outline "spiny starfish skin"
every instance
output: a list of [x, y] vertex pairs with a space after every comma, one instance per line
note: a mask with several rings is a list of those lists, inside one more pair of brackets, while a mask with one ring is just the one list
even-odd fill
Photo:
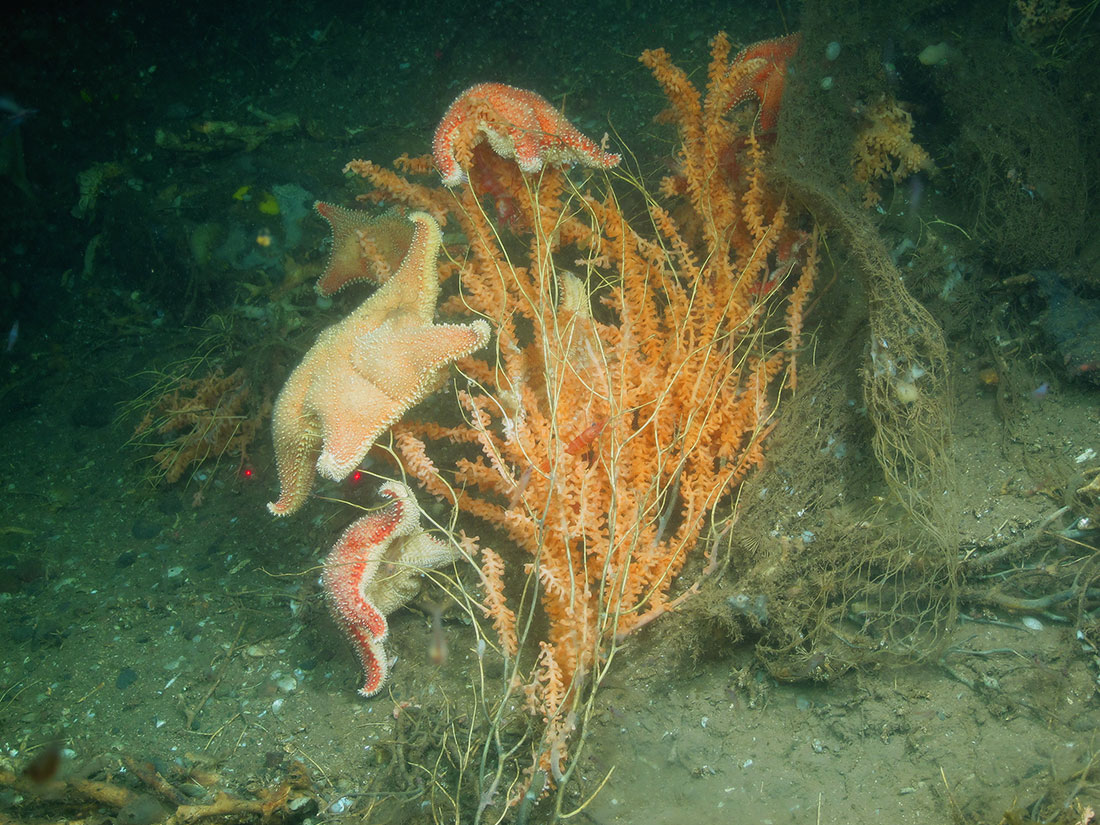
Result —
[[787, 36], [765, 40], [749, 45], [740, 51], [731, 63], [731, 67], [752, 61], [763, 60], [759, 68], [747, 75], [740, 85], [740, 90], [734, 93], [731, 99], [730, 109], [751, 96], [755, 96], [759, 101], [758, 123], [763, 132], [773, 131], [777, 125], [785, 84], [788, 62], [796, 53], [801, 43], [801, 33], [795, 33]]
[[419, 527], [420, 512], [413, 494], [404, 484], [389, 482], [380, 487], [380, 494], [390, 502], [387, 506], [360, 518], [347, 529], [324, 560], [322, 578], [328, 604], [333, 617], [355, 647], [365, 675], [364, 685], [358, 692], [366, 698], [381, 691], [390, 670], [384, 647], [388, 634], [387, 616], [410, 600], [419, 590], [421, 573], [459, 558], [461, 554], [456, 548], [431, 536]]
[[440, 385], [450, 363], [475, 351], [489, 342], [489, 324], [480, 319], [468, 324], [433, 324], [433, 318], [440, 285], [436, 265], [441, 243], [440, 228], [428, 214], [415, 212], [408, 217], [416, 225], [410, 248], [397, 272], [349, 316], [323, 331], [284, 385], [276, 401], [273, 417], [274, 444], [281, 491], [279, 499], [267, 506], [276, 517], [295, 513], [308, 497], [316, 472], [336, 481], [343, 479], [360, 463], [376, 439], [412, 407]]
[[465, 181], [473, 148], [485, 138], [496, 153], [506, 158], [514, 157], [521, 171], [532, 173], [540, 171], [544, 165], [578, 164], [590, 167], [608, 169], [618, 165], [621, 155], [606, 152], [595, 142], [581, 133], [546, 99], [534, 92], [499, 83], [482, 83], [467, 89], [450, 106], [437, 128], [433, 142], [433, 155], [444, 184], [453, 186]]
[[368, 260], [363, 251], [361, 240], [363, 236], [369, 239], [387, 266], [393, 269], [398, 265], [408, 249], [413, 229], [408, 220], [398, 214], [385, 214], [377, 217], [365, 210], [350, 209], [323, 201], [316, 201], [313, 208], [329, 223], [332, 248], [325, 269], [315, 285], [317, 293], [327, 297], [335, 294], [352, 282], [367, 279], [375, 280]]

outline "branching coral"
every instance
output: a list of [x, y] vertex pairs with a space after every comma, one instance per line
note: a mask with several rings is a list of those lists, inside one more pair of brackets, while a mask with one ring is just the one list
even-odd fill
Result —
[[[467, 379], [457, 396], [466, 423], [450, 427], [434, 421], [406, 422], [395, 428], [396, 444], [408, 472], [428, 491], [493, 525], [527, 554], [523, 565], [508, 551], [482, 553], [484, 603], [519, 679], [525, 678], [528, 707], [547, 723], [534, 765], [560, 779], [585, 684], [597, 679], [602, 663], [628, 634], [670, 608], [672, 584], [697, 545], [718, 502], [761, 460], [779, 394], [793, 385], [804, 306], [817, 269], [817, 237], [812, 229], [768, 183], [765, 151], [751, 129], [728, 115], [731, 96], [754, 66], [729, 60], [729, 41], [721, 34], [713, 44], [708, 86], [702, 94], [662, 49], [644, 53], [642, 61], [651, 68], [669, 98], [680, 137], [678, 185], [663, 185], [662, 192], [684, 194], [678, 219], [635, 182], [628, 196], [642, 207], [626, 208], [609, 184], [585, 192], [559, 168], [528, 175], [482, 146], [472, 153], [468, 184], [448, 190], [409, 178], [427, 163], [402, 158], [399, 173], [364, 160], [347, 166], [373, 184], [364, 200], [413, 206], [460, 230], [463, 238], [444, 274], [459, 274], [459, 293], [443, 306], [444, 311], [485, 316], [495, 329], [495, 354], [458, 362]], [[520, 600], [506, 598], [503, 580], [522, 571], [529, 584]], [[507, 218], [508, 232], [499, 231], [485, 207], [490, 199]], [[546, 617], [546, 638], [530, 636], [532, 610]]]
[[885, 97], [865, 110], [865, 122], [858, 134], [853, 147], [853, 177], [863, 186], [863, 203], [870, 208], [877, 205], [881, 198], [875, 187], [877, 183], [887, 180], [899, 183], [916, 172], [933, 168], [931, 158], [925, 150], [912, 140], [913, 116], [890, 97]]
[[177, 481], [209, 460], [216, 460], [228, 455], [236, 458], [240, 467], [248, 463], [248, 451], [271, 411], [271, 398], [266, 395], [257, 395], [244, 369], [240, 367], [226, 376], [220, 366], [198, 377], [187, 374], [165, 374], [136, 404], [145, 411], [134, 432], [130, 442], [148, 450], [155, 481], [170, 483]]

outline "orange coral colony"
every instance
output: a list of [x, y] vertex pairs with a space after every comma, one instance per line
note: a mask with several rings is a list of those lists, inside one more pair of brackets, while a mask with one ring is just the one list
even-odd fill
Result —
[[[467, 243], [444, 268], [459, 275], [459, 291], [442, 309], [487, 318], [494, 330], [495, 353], [456, 362], [465, 375], [456, 394], [466, 423], [450, 426], [431, 420], [404, 421], [393, 429], [404, 467], [427, 491], [482, 519], [527, 552], [523, 571], [534, 584], [547, 625], [527, 688], [528, 706], [547, 721], [543, 765], [563, 756], [571, 722], [569, 698], [586, 673], [616, 642], [671, 607], [670, 587], [707, 529], [712, 510], [762, 459], [779, 392], [794, 385], [803, 309], [816, 273], [818, 241], [812, 225], [767, 184], [764, 149], [751, 129], [746, 135], [726, 114], [739, 94], [752, 88], [773, 117], [779, 105], [774, 81], [798, 40], [780, 40], [775, 55], [730, 59], [728, 38], [720, 34], [713, 42], [708, 86], [702, 95], [662, 49], [642, 55], [670, 100], [679, 135], [679, 186], [661, 188], [680, 202], [675, 213], [648, 196], [641, 214], [628, 217], [608, 183], [590, 178], [585, 192], [557, 166], [546, 165], [538, 178], [523, 175], [519, 145], [511, 143], [519, 165], [493, 152], [474, 152], [468, 133], [463, 151], [435, 158], [449, 190], [412, 179], [428, 169], [427, 159], [398, 159], [399, 173], [365, 160], [347, 165], [373, 186], [362, 200], [404, 204], [457, 227]], [[532, 601], [513, 602], [504, 594], [504, 577], [520, 573], [514, 553], [481, 548], [484, 603], [506, 653], [518, 653], [516, 618]], [[510, 239], [506, 246], [480, 198], [510, 198]], [[508, 112], [494, 111], [492, 132], [513, 134]], [[738, 155], [728, 174], [713, 174], [720, 157]], [[489, 193], [479, 181], [494, 181]]]
[[877, 206], [881, 198], [875, 187], [876, 183], [888, 180], [899, 183], [919, 171], [932, 171], [934, 167], [931, 157], [923, 148], [913, 141], [913, 116], [891, 97], [885, 97], [865, 109], [865, 121], [853, 143], [852, 167], [854, 180], [862, 186], [864, 206], [871, 207]]

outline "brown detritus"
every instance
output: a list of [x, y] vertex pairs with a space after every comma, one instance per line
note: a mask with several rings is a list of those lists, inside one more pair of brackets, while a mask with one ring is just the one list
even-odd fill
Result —
[[[185, 795], [154, 769], [152, 765], [128, 756], [122, 759], [126, 772], [113, 772], [110, 779], [55, 779], [36, 781], [25, 775], [0, 769], [0, 787], [10, 787], [35, 806], [36, 816], [42, 818], [43, 805], [56, 812], [52, 818], [64, 816], [71, 821], [70, 813], [75, 809], [109, 807], [128, 821], [163, 822], [169, 825], [196, 822], [217, 817], [228, 823], [261, 821], [273, 823], [296, 822], [318, 809], [319, 800], [308, 772], [296, 759], [281, 782], [257, 788], [251, 794], [256, 798], [243, 798], [222, 790], [217, 791], [212, 801], [191, 804]], [[125, 778], [134, 778], [148, 785], [168, 806], [163, 805], [152, 797], [119, 784]]]
[[270, 816], [270, 812], [264, 812], [267, 802], [256, 800], [243, 800], [222, 792], [217, 795], [214, 802], [206, 804], [180, 806], [167, 821], [170, 824], [193, 822], [214, 817], [252, 815], [259, 814], [265, 816]]
[[43, 782], [38, 782], [6, 770], [0, 770], [0, 786], [13, 788], [31, 799], [41, 799], [50, 800], [59, 804], [76, 805], [91, 802], [105, 805], [119, 809], [132, 801], [136, 796], [131, 790], [108, 782], [83, 779], [71, 781], [60, 779], [54, 779]]
[[1019, 538], [983, 555], [970, 556], [964, 560], [970, 569], [976, 571], [989, 570], [997, 563], [1009, 560], [1022, 553], [1038, 541], [1044, 535], [1051, 524], [1069, 512], [1069, 506], [1057, 509], [1044, 518], [1035, 526]]
[[187, 797], [179, 791], [161, 776], [153, 764], [148, 762], [141, 762], [128, 756], [123, 758], [123, 763], [129, 773], [137, 778], [152, 789], [160, 797], [174, 806], [184, 805], [189, 801]]

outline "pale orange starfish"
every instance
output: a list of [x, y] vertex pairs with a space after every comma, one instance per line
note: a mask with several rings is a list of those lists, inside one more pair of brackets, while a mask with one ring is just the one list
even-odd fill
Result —
[[578, 164], [598, 168], [612, 168], [621, 161], [620, 155], [606, 152], [595, 142], [581, 133], [548, 101], [537, 93], [499, 83], [482, 83], [467, 89], [450, 106], [437, 128], [433, 142], [434, 160], [445, 185], [454, 186], [466, 180], [474, 147], [486, 138], [495, 152], [505, 158], [514, 157], [521, 170], [531, 173], [540, 171], [544, 165]]
[[436, 265], [442, 233], [433, 218], [423, 212], [408, 215], [415, 226], [410, 248], [397, 272], [349, 316], [323, 331], [285, 384], [276, 401], [273, 417], [274, 444], [281, 489], [279, 500], [268, 504], [269, 510], [278, 517], [295, 512], [308, 497], [316, 471], [333, 480], [342, 480], [357, 466], [380, 435], [441, 383], [447, 365], [487, 344], [491, 332], [487, 323], [480, 319], [468, 324], [433, 324], [433, 319], [440, 286]]
[[[371, 279], [380, 282], [386, 280], [372, 266], [382, 268], [387, 274], [400, 263], [408, 248], [413, 228], [403, 216], [393, 213], [376, 216], [365, 210], [356, 210], [317, 200], [314, 205], [315, 211], [329, 223], [332, 248], [324, 271], [314, 287], [321, 296], [331, 296], [357, 280]], [[364, 242], [368, 242], [376, 253], [376, 259], [371, 262], [364, 253]]]
[[430, 535], [420, 527], [420, 511], [412, 492], [403, 484], [389, 481], [380, 488], [380, 494], [390, 501], [388, 505], [357, 520], [345, 531], [323, 563], [322, 581], [331, 613], [355, 647], [365, 674], [361, 695], [369, 697], [381, 690], [389, 671], [389, 663], [383, 646], [388, 634], [387, 616], [408, 602], [419, 591], [421, 574], [460, 557], [461, 553], [457, 548]]

